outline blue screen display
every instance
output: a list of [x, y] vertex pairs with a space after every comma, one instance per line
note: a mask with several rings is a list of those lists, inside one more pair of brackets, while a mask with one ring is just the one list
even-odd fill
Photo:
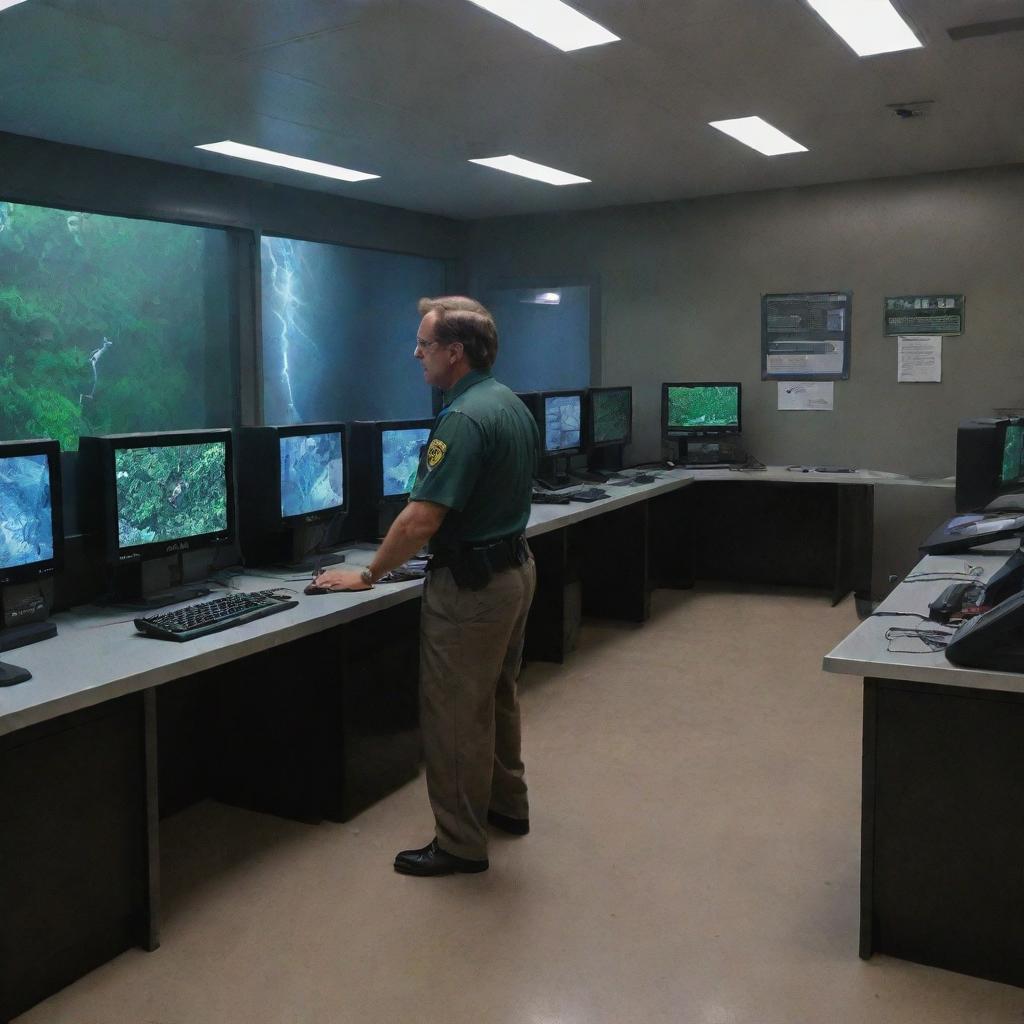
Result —
[[545, 397], [545, 452], [550, 454], [580, 447], [581, 435], [581, 399], [579, 395]]
[[339, 432], [280, 437], [281, 516], [286, 517], [305, 515], [342, 506], [344, 497], [342, 439]]
[[0, 567], [6, 568], [51, 560], [54, 556], [52, 515], [48, 459], [44, 454], [7, 457], [0, 459]]
[[388, 497], [397, 496], [410, 492], [415, 482], [419, 464], [420, 451], [427, 442], [430, 432], [429, 428], [403, 428], [405, 429], [385, 430], [381, 432], [383, 496]]

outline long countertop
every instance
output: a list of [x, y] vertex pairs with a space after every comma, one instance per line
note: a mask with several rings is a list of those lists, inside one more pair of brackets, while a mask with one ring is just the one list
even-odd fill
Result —
[[[878, 613], [895, 612], [911, 612], [928, 616], [928, 606], [954, 579], [900, 583], [870, 616], [823, 658], [823, 668], [829, 672], [864, 677], [873, 677], [969, 688], [1024, 693], [1024, 674], [968, 668], [951, 664], [942, 651], [916, 654], [890, 652], [890, 646], [907, 650], [923, 646], [912, 638], [900, 638], [889, 644], [884, 634], [892, 626], [927, 627], [939, 624], [910, 617], [887, 617]], [[963, 572], [966, 567], [980, 567], [979, 582], [984, 582], [1002, 566], [1019, 545], [1017, 539], [992, 543], [958, 555], [926, 555], [910, 574]], [[967, 575], [957, 577], [967, 582]]]
[[[0, 658], [30, 670], [32, 680], [0, 691], [0, 736], [80, 709], [214, 667], [352, 621], [418, 597], [423, 581], [378, 585], [367, 591], [308, 596], [301, 593], [303, 584], [279, 578], [281, 588], [296, 590], [297, 607], [181, 644], [146, 638], [137, 632], [132, 621], [140, 613], [85, 605], [52, 617], [58, 628], [58, 637], [3, 653]], [[589, 504], [533, 505], [526, 536], [535, 536], [688, 486], [693, 479], [681, 470], [658, 471], [655, 482], [621, 487], [606, 486], [610, 496]], [[232, 588], [249, 591], [272, 588], [277, 580], [241, 572], [230, 579]], [[356, 544], [346, 550], [346, 565], [367, 565], [376, 547]]]
[[[28, 682], [0, 690], [0, 735], [126, 694], [152, 687], [352, 621], [418, 597], [422, 581], [380, 585], [366, 592], [308, 596], [301, 594], [301, 584], [284, 583], [298, 590], [296, 608], [182, 644], [149, 640], [136, 632], [129, 611], [85, 606], [53, 616], [59, 632], [55, 638], [4, 653], [0, 658], [28, 669], [34, 677]], [[646, 470], [657, 476], [653, 483], [616, 486], [612, 483], [601, 485], [610, 496], [588, 504], [533, 505], [526, 533], [530, 538], [703, 481], [738, 480], [798, 483], [926, 483], [893, 474], [862, 470], [847, 474], [794, 473], [780, 466], [757, 472], [681, 468]], [[243, 591], [271, 588], [274, 580], [241, 574], [231, 579], [232, 586]], [[348, 563], [359, 566], [368, 563], [373, 547], [356, 545], [347, 554]]]

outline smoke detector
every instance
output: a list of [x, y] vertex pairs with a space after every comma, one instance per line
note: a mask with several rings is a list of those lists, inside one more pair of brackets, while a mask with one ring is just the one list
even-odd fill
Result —
[[929, 112], [929, 108], [934, 104], [934, 100], [917, 100], [904, 102], [888, 104], [886, 106], [898, 119], [905, 120], [924, 116]]

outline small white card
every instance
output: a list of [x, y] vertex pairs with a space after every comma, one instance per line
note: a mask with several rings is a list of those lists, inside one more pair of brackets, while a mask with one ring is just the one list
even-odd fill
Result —
[[832, 411], [834, 407], [834, 381], [821, 382], [779, 381], [778, 386], [778, 411]]
[[898, 336], [898, 382], [941, 382], [942, 336]]

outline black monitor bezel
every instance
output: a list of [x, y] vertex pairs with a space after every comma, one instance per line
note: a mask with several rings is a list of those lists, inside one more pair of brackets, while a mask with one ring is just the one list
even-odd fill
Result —
[[[272, 425], [269, 429], [274, 430], [277, 440], [277, 459], [275, 512], [283, 527], [292, 527], [303, 524], [314, 524], [331, 520], [339, 515], [348, 513], [350, 498], [348, 437], [346, 423], [338, 421], [282, 425]], [[341, 434], [343, 500], [341, 504], [324, 509], [287, 516], [283, 515], [281, 509], [280, 468], [280, 441], [281, 437], [307, 436], [336, 433]]]
[[[587, 445], [588, 449], [622, 446], [631, 443], [632, 439], [633, 408], [632, 393], [632, 385], [595, 387], [587, 389], [586, 408], [587, 430]], [[627, 391], [629, 398], [628, 426], [626, 436], [620, 440], [598, 441], [594, 438], [594, 414], [593, 395], [614, 392]]]
[[[661, 421], [663, 439], [670, 440], [703, 436], [721, 436], [742, 433], [742, 383], [737, 381], [674, 381], [676, 382], [662, 382]], [[731, 426], [669, 427], [668, 421], [669, 405], [668, 401], [669, 389], [674, 387], [690, 388], [703, 387], [734, 387], [737, 391], [737, 421], [735, 427]]]
[[[236, 538], [236, 499], [234, 479], [233, 431], [229, 428], [168, 431], [105, 435], [100, 437], [101, 463], [100, 469], [103, 495], [103, 521], [104, 545], [107, 559], [115, 563], [127, 563], [178, 554], [195, 549], [234, 543]], [[225, 469], [227, 486], [226, 507], [227, 526], [224, 530], [184, 538], [140, 544], [122, 548], [119, 544], [119, 536], [115, 471], [115, 450], [211, 443], [225, 441]]]
[[[584, 451], [586, 442], [585, 408], [587, 388], [555, 390], [537, 392], [539, 399], [534, 414], [540, 436], [541, 457], [546, 458], [562, 458], [575, 455]], [[546, 443], [546, 402], [549, 398], [568, 397], [578, 396], [580, 400], [580, 437], [579, 444], [574, 447], [552, 450], [548, 449]]]
[[0, 442], [0, 458], [40, 455], [46, 455], [49, 472], [51, 515], [51, 524], [53, 536], [53, 558], [7, 567], [0, 567], [0, 586], [28, 582], [51, 576], [64, 567], [64, 548], [62, 483], [60, 463], [60, 443], [51, 439], [28, 439], [24, 440]]
[[404, 503], [408, 500], [409, 491], [394, 495], [383, 495], [382, 434], [384, 430], [427, 429], [429, 433], [434, 428], [435, 419], [415, 419], [406, 420], [372, 421], [375, 428], [373, 432], [373, 448], [371, 465], [375, 503], [380, 506]]

